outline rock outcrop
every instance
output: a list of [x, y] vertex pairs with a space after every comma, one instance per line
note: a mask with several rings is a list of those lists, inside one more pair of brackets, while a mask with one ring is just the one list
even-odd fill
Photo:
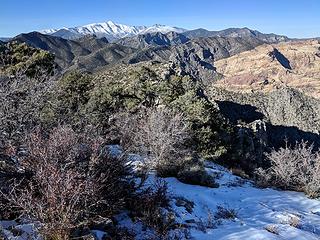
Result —
[[292, 144], [303, 139], [313, 143], [317, 146], [320, 146], [320, 100], [307, 96], [297, 90], [287, 87], [283, 87], [267, 93], [258, 92], [248, 93], [243, 93], [231, 91], [214, 87], [209, 92], [210, 99], [217, 101], [220, 109], [225, 116], [232, 122], [236, 124], [241, 123], [249, 124], [258, 120], [266, 122], [266, 131], [268, 134], [268, 142], [272, 145], [282, 145], [286, 137]]

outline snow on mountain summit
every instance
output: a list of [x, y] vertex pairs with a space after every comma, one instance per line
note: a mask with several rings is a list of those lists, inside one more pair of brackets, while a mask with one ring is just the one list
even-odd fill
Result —
[[[92, 34], [96, 35], [100, 37], [106, 37], [109, 39], [116, 39], [133, 36], [141, 34], [157, 32], [166, 33], [173, 31], [174, 32], [181, 33], [186, 31], [186, 29], [164, 25], [156, 24], [149, 27], [145, 26], [132, 26], [121, 24], [115, 23], [111, 21], [100, 23], [95, 23], [89, 24], [82, 26], [68, 28], [66, 27], [59, 29], [49, 29], [40, 31], [41, 33], [46, 34], [67, 38], [71, 38], [80, 37], [84, 35]], [[63, 36], [59, 33], [63, 30]], [[70, 34], [66, 34], [66, 31], [70, 32]]]
[[175, 27], [168, 26], [164, 25], [156, 24], [154, 25], [149, 27], [142, 31], [141, 33], [148, 33], [159, 32], [164, 33], [173, 32], [182, 33], [186, 31], [186, 29]]

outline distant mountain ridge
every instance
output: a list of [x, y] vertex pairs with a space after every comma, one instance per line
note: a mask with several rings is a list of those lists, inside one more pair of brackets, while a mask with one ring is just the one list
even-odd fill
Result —
[[106, 37], [109, 41], [113, 41], [124, 37], [128, 37], [135, 36], [141, 34], [160, 32], [163, 33], [174, 32], [181, 33], [187, 31], [186, 29], [164, 25], [156, 24], [148, 27], [146, 26], [132, 26], [121, 24], [115, 23], [111, 21], [100, 23], [94, 23], [82, 26], [69, 28], [65, 27], [60, 29], [49, 29], [40, 31], [40, 33], [55, 36], [61, 37], [67, 39], [75, 39], [85, 35], [95, 35], [99, 37]]
[[[106, 65], [111, 62], [117, 61], [122, 58], [127, 54], [131, 54], [132, 52], [131, 48], [110, 44], [106, 38], [98, 38], [95, 36], [85, 36], [81, 38], [76, 41], [72, 40], [64, 39], [60, 37], [51, 36], [43, 34], [36, 32], [32, 32], [27, 34], [21, 34], [12, 39], [12, 41], [16, 41], [20, 43], [25, 43], [33, 47], [42, 49], [50, 52], [55, 55], [55, 60], [61, 70], [69, 68], [71, 66], [78, 67], [79, 69], [84, 68], [88, 68], [92, 69], [101, 66]], [[80, 58], [84, 58], [86, 56], [90, 56], [91, 54], [101, 52], [101, 51], [110, 52], [107, 57], [101, 60], [101, 56], [94, 55], [90, 61], [86, 61], [82, 67], [81, 63]], [[81, 66], [77, 66], [80, 64]]]
[[108, 66], [121, 63], [127, 63], [131, 64], [148, 61], [171, 62], [183, 72], [202, 79], [214, 79], [216, 72], [213, 63], [215, 61], [245, 51], [250, 50], [264, 42], [252, 37], [242, 38], [236, 38], [215, 37], [194, 39], [190, 40], [182, 34], [174, 32], [170, 32], [166, 34], [158, 33], [149, 33], [132, 37], [123, 38], [111, 43], [105, 38], [99, 38], [94, 35], [87, 35], [75, 40], [70, 40], [59, 37], [47, 35], [36, 32], [18, 35], [12, 41], [24, 42], [33, 47], [49, 51], [55, 55], [55, 60], [60, 70], [81, 69], [92, 72]]
[[264, 42], [269, 43], [276, 43], [290, 40], [287, 36], [274, 34], [272, 33], [268, 34], [262, 33], [256, 30], [252, 30], [248, 28], [230, 28], [219, 31], [211, 31], [201, 28], [193, 30], [187, 31], [183, 33], [186, 37], [190, 38], [209, 37], [254, 37]]
[[61, 71], [76, 69], [81, 69], [92, 72], [121, 63], [127, 63], [132, 64], [147, 61], [170, 62], [182, 73], [186, 73], [192, 76], [204, 80], [218, 78], [214, 62], [234, 55], [246, 51], [251, 50], [260, 45], [266, 44], [270, 44], [291, 40], [284, 36], [272, 34], [264, 34], [257, 31], [246, 28], [232, 28], [220, 31], [210, 31], [203, 29], [199, 29], [190, 31], [180, 28], [159, 25], [155, 25], [150, 27], [140, 26], [140, 27], [117, 24], [110, 21], [109, 22], [98, 24], [90, 24], [83, 27], [45, 30], [44, 33], [34, 32], [19, 35], [12, 39], [20, 42], [24, 42], [31, 46], [49, 51], [55, 55], [55, 60]]
[[0, 37], [0, 41], [5, 42], [9, 41], [11, 38]]
[[60, 37], [67, 39], [76, 39], [86, 35], [95, 35], [98, 37], [106, 37], [110, 41], [115, 41], [124, 38], [133, 37], [150, 33], [159, 33], [166, 34], [170, 32], [179, 33], [190, 39], [202, 37], [254, 37], [266, 43], [276, 43], [290, 40], [287, 36], [270, 33], [265, 34], [258, 31], [250, 29], [246, 27], [242, 28], [230, 28], [218, 31], [211, 31], [201, 28], [192, 30], [188, 30], [183, 28], [157, 24], [150, 26], [131, 26], [123, 24], [115, 23], [111, 21], [100, 23], [94, 23], [76, 27], [66, 27], [58, 29], [50, 29], [39, 31], [40, 33]]

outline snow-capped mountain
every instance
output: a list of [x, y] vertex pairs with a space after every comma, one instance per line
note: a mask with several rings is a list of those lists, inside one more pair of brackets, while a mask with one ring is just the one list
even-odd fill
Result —
[[168, 26], [164, 25], [156, 24], [155, 25], [148, 27], [141, 31], [139, 34], [151, 33], [158, 32], [164, 33], [164, 34], [169, 32], [173, 32], [182, 33], [187, 31], [186, 29], [175, 27]]
[[187, 31], [186, 29], [157, 24], [149, 27], [145, 26], [130, 26], [122, 24], [118, 24], [111, 21], [101, 23], [95, 23], [77, 27], [73, 27], [69, 28], [65, 27], [60, 29], [49, 29], [40, 31], [40, 33], [56, 36], [62, 37], [68, 39], [72, 39], [80, 37], [86, 35], [95, 35], [99, 37], [105, 37], [109, 39], [109, 40], [113, 40], [125, 37], [133, 36], [141, 34], [157, 32], [166, 33], [173, 31], [174, 32], [181, 33]]

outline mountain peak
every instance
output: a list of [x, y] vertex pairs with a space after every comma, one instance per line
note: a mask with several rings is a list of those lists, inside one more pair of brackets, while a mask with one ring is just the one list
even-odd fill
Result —
[[112, 21], [111, 20], [107, 21], [108, 24], [113, 25], [117, 25]]
[[[110, 20], [102, 23], [96, 23], [88, 24], [83, 26], [67, 28], [57, 29], [51, 29], [40, 31], [41, 33], [50, 35], [59, 36], [67, 39], [71, 39], [78, 38], [85, 35], [90, 35], [94, 34], [98, 37], [105, 37], [109, 40], [113, 41], [120, 38], [138, 35], [141, 34], [158, 32], [165, 33], [172, 32], [176, 32], [181, 33], [186, 31], [185, 29], [158, 24], [153, 25], [149, 27], [145, 26], [132, 26], [121, 24], [116, 23]], [[63, 29], [65, 31], [60, 31]]]

